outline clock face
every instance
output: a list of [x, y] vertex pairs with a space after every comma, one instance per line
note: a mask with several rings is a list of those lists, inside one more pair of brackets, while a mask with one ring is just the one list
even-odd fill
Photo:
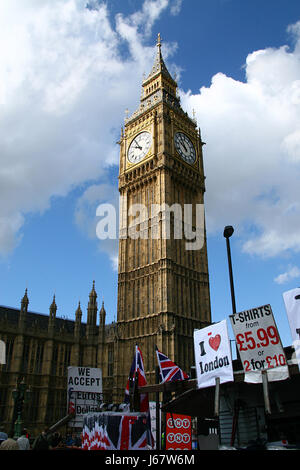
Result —
[[128, 152], [128, 161], [132, 163], [137, 163], [141, 161], [145, 156], [148, 152], [151, 146], [152, 139], [150, 133], [146, 131], [145, 131], [139, 134], [134, 138], [129, 147]]
[[191, 141], [185, 134], [181, 132], [177, 132], [174, 137], [175, 146], [177, 151], [180, 155], [183, 160], [190, 164], [194, 163], [196, 159], [196, 154], [195, 149]]

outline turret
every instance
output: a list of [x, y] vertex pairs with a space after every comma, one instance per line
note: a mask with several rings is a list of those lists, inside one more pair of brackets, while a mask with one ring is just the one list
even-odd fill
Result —
[[105, 342], [104, 341], [105, 330], [105, 326], [106, 312], [104, 306], [104, 302], [103, 300], [102, 305], [99, 315], [99, 328], [98, 339], [99, 343]]
[[55, 321], [56, 316], [57, 306], [55, 300], [55, 294], [53, 297], [53, 300], [49, 308], [49, 314], [48, 331], [53, 333]]
[[25, 293], [22, 299], [21, 300], [21, 306], [19, 320], [19, 327], [22, 328], [25, 324], [27, 311], [28, 311], [29, 300], [27, 294], [27, 287], [25, 290]]
[[87, 336], [91, 336], [96, 333], [95, 332], [96, 328], [97, 312], [97, 294], [95, 290], [95, 281], [93, 281], [93, 286], [91, 291], [89, 295], [89, 301], [87, 311]]
[[27, 294], [27, 287], [25, 290], [25, 293], [21, 301], [21, 312], [23, 313], [27, 313], [28, 309], [29, 301]]
[[52, 304], [51, 304], [49, 309], [50, 315], [50, 317], [53, 321], [56, 317], [57, 305], [56, 306], [55, 300], [55, 296], [54, 294]]
[[100, 319], [99, 324], [102, 328], [103, 327], [105, 326], [106, 312], [105, 308], [104, 307], [104, 302], [103, 300], [102, 305], [99, 316], [99, 321]]
[[81, 309], [80, 302], [79, 300], [77, 311], [76, 309], [75, 316], [75, 324], [74, 334], [77, 339], [80, 335], [80, 331], [82, 315], [82, 311]]

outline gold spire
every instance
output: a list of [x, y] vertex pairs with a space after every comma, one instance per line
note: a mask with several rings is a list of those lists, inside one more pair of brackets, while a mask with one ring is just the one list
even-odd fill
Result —
[[158, 33], [157, 42], [157, 46], [160, 50], [161, 46], [161, 37], [160, 33]]
[[155, 60], [152, 68], [150, 73], [144, 82], [144, 83], [156, 75], [160, 73], [164, 75], [166, 77], [171, 80], [175, 83], [175, 82], [168, 71], [163, 59], [161, 51], [161, 37], [160, 33], [158, 33], [156, 47], [157, 45], [157, 52]]
[[177, 84], [169, 72], [164, 62], [161, 51], [161, 46], [162, 42], [160, 33], [158, 33], [156, 45], [157, 50], [153, 66], [149, 74], [145, 79], [143, 76], [140, 104], [137, 110], [129, 117], [126, 114], [125, 121], [125, 126], [129, 124], [134, 119], [146, 112], [152, 107], [163, 101], [167, 103], [171, 106], [177, 109], [181, 109], [179, 96], [177, 96]]

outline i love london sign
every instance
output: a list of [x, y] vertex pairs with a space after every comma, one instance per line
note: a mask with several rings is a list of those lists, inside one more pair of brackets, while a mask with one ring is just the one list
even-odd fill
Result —
[[199, 330], [194, 330], [194, 345], [196, 369], [197, 374], [198, 388], [203, 388], [213, 386], [216, 384], [216, 378], [219, 378], [221, 383], [233, 381], [233, 373], [231, 352], [226, 319], [222, 321]]

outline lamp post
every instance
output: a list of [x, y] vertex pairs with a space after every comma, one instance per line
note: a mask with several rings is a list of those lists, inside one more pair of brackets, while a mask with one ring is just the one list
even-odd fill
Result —
[[14, 438], [17, 438], [21, 436], [23, 425], [23, 405], [28, 403], [31, 391], [27, 386], [23, 378], [21, 382], [17, 385], [15, 389], [13, 389], [12, 394], [14, 402], [13, 425]]
[[[235, 296], [233, 278], [232, 266], [231, 257], [230, 244], [229, 239], [232, 235], [234, 232], [234, 228], [231, 226], [227, 226], [224, 228], [224, 232], [223, 234], [226, 239], [227, 250], [228, 264], [229, 269], [230, 287], [231, 291], [232, 309], [232, 313], [235, 314], [236, 312], [236, 307]], [[238, 348], [236, 343], [236, 353], [237, 359], [240, 359]]]
[[227, 226], [224, 228], [224, 232], [223, 234], [226, 239], [227, 250], [228, 262], [229, 271], [230, 285], [231, 291], [232, 307], [232, 311], [234, 315], [236, 312], [236, 308], [235, 297], [234, 288], [233, 277], [232, 268], [231, 255], [229, 238], [231, 237], [234, 232], [234, 230], [232, 226]]

